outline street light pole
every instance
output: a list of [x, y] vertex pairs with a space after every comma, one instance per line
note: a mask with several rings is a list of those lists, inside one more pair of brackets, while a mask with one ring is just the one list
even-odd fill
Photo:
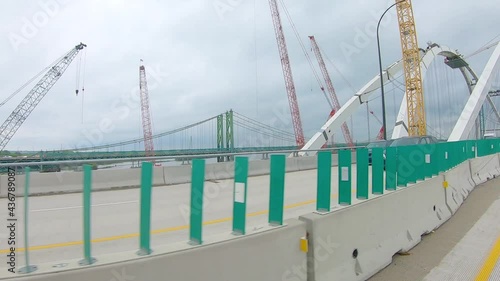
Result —
[[383, 76], [382, 63], [380, 46], [379, 33], [379, 29], [381, 21], [387, 12], [393, 7], [402, 2], [407, 1], [405, 0], [401, 1], [400, 1], [393, 4], [388, 8], [386, 10], [382, 15], [379, 20], [377, 26], [377, 39], [378, 53], [379, 63], [380, 81], [381, 85], [382, 107], [383, 127], [384, 133], [383, 131], [384, 140], [387, 140], [387, 134], [386, 119], [385, 104], [385, 100], [384, 85]]

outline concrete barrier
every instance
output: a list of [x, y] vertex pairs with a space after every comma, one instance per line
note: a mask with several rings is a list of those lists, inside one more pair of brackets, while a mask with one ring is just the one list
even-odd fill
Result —
[[299, 171], [299, 166], [298, 162], [299, 162], [298, 158], [294, 158], [296, 157], [292, 158], [286, 158], [286, 172], [292, 172]]
[[297, 161], [297, 170], [300, 171], [315, 169], [317, 168], [317, 157], [302, 157], [304, 158], [297, 159], [300, 161]]
[[269, 174], [270, 170], [270, 161], [268, 160], [257, 160], [255, 161], [249, 161], [249, 176], [258, 176], [265, 175]]
[[[309, 274], [308, 281], [359, 280], [365, 280], [391, 263], [393, 254], [407, 251], [413, 247], [421, 241], [421, 235], [428, 233], [444, 223], [451, 215], [445, 204], [445, 193], [442, 186], [443, 176], [438, 176], [424, 182], [418, 183], [410, 187], [349, 207], [324, 215], [313, 213], [299, 217], [306, 222], [310, 240], [310, 250], [308, 254]], [[321, 248], [317, 248], [317, 241], [327, 241], [336, 248], [330, 254]]]
[[[253, 281], [260, 280], [284, 280], [303, 281], [307, 280], [306, 269], [306, 253], [300, 250], [300, 238], [306, 236], [306, 228], [305, 223], [295, 219], [285, 221], [285, 226], [235, 238], [231, 235], [226, 235], [206, 245], [193, 247], [185, 243], [175, 245], [176, 249], [169, 247], [161, 247], [155, 248], [151, 256], [139, 258], [135, 253], [128, 253], [97, 258], [97, 263], [91, 266], [79, 266], [77, 261], [73, 261], [63, 270], [47, 265], [39, 265], [37, 272], [28, 276], [19, 276], [10, 280], [23, 281], [27, 280], [40, 281], [79, 281], [142, 280], [146, 281], [161, 280], [188, 280], [192, 281], [223, 280]], [[295, 267], [304, 266], [300, 274], [295, 276]], [[0, 273], [0, 279], [8, 274], [6, 270]]]
[[454, 214], [462, 204], [468, 196], [475, 186], [474, 181], [473, 183], [470, 168], [470, 164], [468, 160], [452, 170], [449, 171], [444, 174], [444, 178], [447, 182], [449, 186], [445, 189], [446, 193], [445, 194], [446, 204], [450, 211]]
[[164, 168], [160, 166], [161, 167], [156, 167], [156, 165], [153, 169], [153, 181], [152, 181], [154, 186], [163, 185], [165, 185], [164, 174]]
[[472, 178], [476, 185], [483, 183], [492, 178], [498, 176], [498, 169], [500, 166], [498, 155], [490, 155], [482, 157], [473, 159], [470, 161], [471, 165], [471, 170]]
[[[56, 194], [68, 192], [81, 192], [83, 188], [83, 176], [81, 172], [61, 172], [57, 173], [30, 173], [30, 195], [49, 194]], [[25, 174], [18, 174], [15, 178], [17, 193], [22, 195], [25, 183]], [[6, 197], [6, 189], [4, 189], [7, 185], [8, 176], [2, 175], [0, 178], [2, 189], [1, 197]]]
[[164, 184], [169, 185], [187, 183], [191, 181], [191, 165], [184, 165], [180, 166], [173, 166], [163, 167], [163, 174]]
[[[81, 192], [83, 188], [83, 172], [74, 172], [65, 171], [61, 172], [47, 173], [32, 172], [30, 175], [30, 195], [44, 195]], [[112, 170], [96, 170], [92, 172], [93, 191], [108, 190], [118, 188], [123, 188], [136, 187], [140, 186], [141, 173], [141, 169], [137, 168], [132, 169]], [[164, 185], [163, 167], [154, 167], [153, 174], [153, 185]], [[2, 188], [7, 186], [8, 176], [2, 175], [0, 178], [0, 198], [7, 196], [6, 190]], [[17, 174], [16, 179], [17, 192], [22, 192], [25, 182], [25, 174]]]
[[141, 168], [132, 168], [134, 169], [114, 170], [99, 170], [93, 171], [92, 179], [93, 183], [92, 187], [94, 191], [95, 190], [102, 190], [119, 187], [132, 187], [140, 185], [141, 175]]
[[234, 177], [234, 162], [224, 162], [222, 163], [215, 163], [206, 165], [205, 172], [205, 179], [208, 180], [216, 180], [229, 179], [233, 177]]

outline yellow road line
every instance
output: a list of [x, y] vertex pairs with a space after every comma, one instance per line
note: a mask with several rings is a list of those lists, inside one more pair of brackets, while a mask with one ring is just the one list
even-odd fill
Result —
[[[33, 246], [28, 248], [29, 251], [41, 250], [74, 246], [83, 244], [83, 241], [73, 241], [69, 242], [59, 243], [37, 246]], [[92, 243], [97, 243], [106, 242], [125, 239], [139, 237], [139, 233], [133, 233], [121, 235], [98, 238], [91, 240]], [[180, 226], [159, 229], [151, 231], [151, 234], [158, 234], [171, 232], [189, 229], [189, 225], [184, 225]], [[284, 209], [290, 209], [299, 207], [315, 203], [317, 200], [310, 200], [296, 203], [285, 206]], [[228, 218], [223, 218], [204, 222], [203, 225], [212, 225], [231, 221], [233, 217], [226, 217]], [[247, 217], [255, 217], [261, 215], [267, 214], [269, 210], [264, 210], [247, 214]], [[11, 252], [7, 249], [0, 250], [0, 254], [5, 254]], [[16, 250], [17, 252], [24, 251], [24, 248], [17, 248]], [[334, 198], [338, 195], [334, 194], [333, 193], [332, 198]]]
[[475, 281], [488, 281], [491, 274], [494, 269], [497, 262], [498, 261], [500, 261], [499, 256], [500, 258], [500, 236], [499, 236], [496, 241], [496, 242], [482, 266], [478, 275], [476, 276]]

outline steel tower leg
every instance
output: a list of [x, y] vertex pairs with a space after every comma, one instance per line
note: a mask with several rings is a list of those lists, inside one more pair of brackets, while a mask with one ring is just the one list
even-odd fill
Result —
[[[227, 112], [226, 113], [226, 147], [229, 153], [234, 151], [234, 147], [233, 120], [233, 111], [231, 110]], [[229, 157], [226, 157], [227, 161], [231, 161], [235, 158], [231, 156], [227, 156]]]
[[[224, 133], [223, 114], [221, 114], [217, 116], [217, 147], [219, 154], [224, 148]], [[222, 156], [218, 156], [217, 158], [217, 162], [224, 162], [224, 157]]]

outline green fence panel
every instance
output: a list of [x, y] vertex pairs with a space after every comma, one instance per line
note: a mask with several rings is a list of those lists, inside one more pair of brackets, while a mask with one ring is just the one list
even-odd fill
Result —
[[[29, 214], [29, 198], [30, 176], [30, 167], [25, 167], [25, 174], [24, 197], [24, 245], [25, 263], [25, 267], [19, 269], [19, 273], [27, 274], [33, 272], [37, 270], [37, 266], [30, 264], [29, 255], [29, 230], [28, 226], [29, 226], [28, 220]], [[9, 183], [8, 187], [10, 188], [11, 186]], [[8, 207], [10, 208], [10, 204]]]
[[455, 167], [460, 164], [463, 158], [464, 151], [462, 146], [463, 146], [462, 142], [456, 142], [455, 145], [456, 156], [454, 160], [454, 164], [453, 167]]
[[83, 237], [84, 259], [80, 261], [80, 265], [92, 265], [95, 261], [91, 254], [91, 203], [92, 181], [92, 165], [84, 165], [83, 168]]
[[[476, 157], [477, 153], [477, 144], [478, 143], [474, 142], [472, 148], [472, 152], [471, 159]], [[461, 160], [458, 164], [460, 164], [469, 159], [467, 153], [463, 153], [463, 156]], [[467, 146], [467, 142], [465, 141], [462, 142], [463, 150], [465, 152], [466, 152]]]
[[442, 142], [444, 143], [439, 143], [439, 151], [440, 155], [439, 158], [440, 168], [440, 172], [444, 172], [448, 170], [448, 162], [447, 164], [448, 158], [448, 143], [446, 142]]
[[190, 243], [194, 245], [199, 245], [203, 243], [202, 239], [203, 209], [204, 186], [205, 178], [205, 159], [194, 159], [192, 162], [191, 185], [190, 213]]
[[454, 149], [454, 143], [452, 142], [447, 142], [446, 148], [446, 152], [445, 156], [446, 160], [446, 164], [447, 170], [449, 170], [453, 167]]
[[372, 148], [372, 194], [377, 194], [379, 195], [384, 193], [384, 169], [385, 171], [384, 149], [379, 147]]
[[153, 166], [152, 162], [143, 162], [141, 172], [141, 187], [140, 210], [140, 249], [138, 253], [140, 255], [149, 255], [152, 251], [150, 247], [151, 223], [151, 198], [152, 188]]
[[446, 143], [446, 150], [445, 154], [446, 168], [447, 171], [451, 169], [453, 165], [453, 144], [451, 143]]
[[488, 142], [489, 151], [489, 155], [495, 154], [495, 144], [493, 139], [489, 139]]
[[413, 172], [409, 178], [408, 182], [411, 183], [415, 183], [420, 180], [424, 179], [425, 175], [424, 165], [425, 159], [425, 155], [423, 151], [419, 145], [410, 145], [412, 146], [408, 146], [409, 152], [409, 157], [408, 159], [409, 163], [413, 168]]
[[270, 186], [269, 213], [268, 222], [272, 225], [283, 225], [284, 196], [285, 180], [285, 171], [286, 159], [285, 155], [271, 155], [270, 180]]
[[[476, 149], [476, 157], [480, 157], [488, 155], [488, 149], [486, 144], [486, 140], [477, 140], [475, 141]], [[481, 152], [481, 156], [479, 155]]]
[[446, 164], [447, 148], [446, 143], [439, 143], [438, 146], [439, 156], [438, 154], [439, 167], [439, 171], [441, 172], [445, 172], [447, 169]]
[[397, 173], [397, 148], [395, 147], [387, 147], [386, 152], [386, 169], [385, 173], [386, 177], [386, 190], [396, 190], [396, 186], [397, 184], [396, 179]]
[[420, 180], [423, 180], [425, 176], [425, 170], [424, 166], [425, 160], [425, 154], [422, 149], [420, 145], [411, 145], [410, 148], [410, 154], [409, 159], [410, 163], [414, 168], [414, 173], [408, 182], [415, 183]]
[[474, 154], [473, 148], [474, 146], [474, 141], [472, 140], [468, 140], [464, 141], [466, 148], [466, 154], [465, 158], [468, 159], [472, 159]]
[[356, 150], [356, 170], [357, 180], [356, 193], [357, 199], [369, 199], [369, 172], [368, 149], [364, 148], [361, 148]]
[[482, 146], [483, 152], [483, 156], [491, 155], [490, 154], [489, 140], [487, 139], [483, 140], [480, 140]]
[[400, 146], [402, 147], [398, 147], [397, 152], [398, 161], [397, 162], [397, 186], [404, 187], [406, 187], [408, 183], [415, 171], [414, 172], [414, 167], [410, 164], [409, 160], [410, 148], [407, 146]]
[[351, 191], [352, 187], [351, 176], [351, 150], [340, 150], [338, 154], [339, 159], [338, 170], [339, 195], [339, 205], [351, 205]]
[[235, 160], [234, 192], [233, 195], [233, 233], [239, 235], [244, 235], [246, 232], [246, 208], [248, 168], [248, 157], [236, 157]]
[[422, 179], [424, 179], [432, 177], [433, 171], [433, 160], [432, 156], [433, 152], [433, 148], [431, 144], [426, 144], [424, 145], [420, 145], [419, 147], [421, 150], [423, 154], [424, 158], [423, 168], [424, 170]]
[[328, 151], [323, 151], [318, 153], [317, 166], [318, 166], [317, 173], [317, 197], [316, 210], [320, 212], [329, 212], [331, 209], [331, 172], [332, 168], [331, 165], [332, 153]]
[[440, 158], [439, 160], [440, 154], [440, 146], [437, 144], [431, 144], [429, 145], [431, 148], [431, 176], [435, 176], [439, 174], [440, 172]]
[[451, 143], [453, 152], [451, 156], [452, 161], [451, 162], [451, 168], [455, 168], [460, 161], [461, 156], [462, 152], [462, 149], [459, 142], [453, 142]]

